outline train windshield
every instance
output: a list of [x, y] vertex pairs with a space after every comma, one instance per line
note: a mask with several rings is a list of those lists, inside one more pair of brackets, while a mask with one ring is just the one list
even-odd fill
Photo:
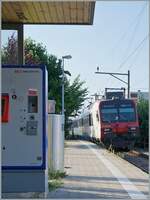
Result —
[[136, 120], [135, 109], [134, 105], [133, 104], [128, 102], [129, 103], [120, 103], [119, 108], [119, 121], [123, 122], [134, 121]]
[[125, 101], [121, 100], [123, 101], [107, 101], [102, 103], [101, 106], [101, 118], [103, 122], [109, 122], [107, 123], [116, 122], [127, 122], [136, 121], [136, 117], [135, 108], [134, 104], [130, 101]]
[[118, 112], [117, 107], [114, 106], [116, 105], [111, 104], [113, 105], [109, 104], [104, 105], [106, 104], [104, 104], [102, 107], [101, 111], [102, 119], [103, 122], [114, 122], [118, 120]]

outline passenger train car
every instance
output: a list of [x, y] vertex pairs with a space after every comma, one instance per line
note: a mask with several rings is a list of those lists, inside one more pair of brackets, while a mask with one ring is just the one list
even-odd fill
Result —
[[135, 102], [133, 100], [129, 99], [114, 99], [112, 100], [98, 100], [94, 103], [90, 105], [88, 109], [80, 115], [77, 119], [73, 120], [72, 129], [75, 135], [89, 139], [97, 140], [103, 142], [107, 147], [111, 145], [114, 148], [129, 149], [133, 148], [136, 139], [139, 131], [139, 127], [137, 111]]

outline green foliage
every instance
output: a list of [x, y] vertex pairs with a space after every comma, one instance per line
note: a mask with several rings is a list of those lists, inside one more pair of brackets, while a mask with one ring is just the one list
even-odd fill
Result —
[[53, 171], [49, 169], [48, 174], [48, 180], [49, 178], [48, 183], [49, 191], [55, 190], [55, 189], [60, 187], [63, 183], [61, 180], [62, 178], [66, 177], [66, 172], [60, 172], [59, 170], [55, 171]]
[[68, 81], [66, 81], [65, 88], [65, 110], [66, 108], [65, 117], [65, 129], [66, 137], [68, 134], [68, 130], [69, 126], [68, 121], [68, 117], [72, 114], [77, 112], [82, 106], [86, 96], [87, 96], [88, 92], [88, 89], [83, 87], [83, 86], [85, 83], [85, 82], [80, 80], [80, 76], [78, 75], [75, 79], [71, 85]]
[[67, 107], [66, 114], [68, 116], [75, 111], [78, 111], [81, 107], [83, 104], [83, 102], [88, 92], [87, 88], [83, 88], [83, 86], [85, 83], [85, 82], [80, 80], [80, 76], [78, 75], [73, 82], [72, 85], [68, 82], [66, 83], [65, 88], [65, 107]]
[[48, 184], [49, 191], [52, 191], [62, 186], [63, 184], [64, 183], [60, 180], [50, 180], [49, 179]]
[[148, 100], [145, 100], [141, 98], [138, 103], [137, 106], [139, 118], [140, 130], [140, 140], [142, 141], [146, 139], [148, 142], [148, 136], [149, 130], [148, 132], [149, 126], [149, 104]]
[[2, 55], [1, 60], [2, 58], [2, 63], [5, 64], [17, 64], [17, 46], [18, 44], [17, 39], [15, 35], [15, 34], [14, 32], [11, 36], [11, 37], [8, 38], [8, 42], [6, 46], [5, 44], [2, 48], [2, 52], [1, 50]]
[[[46, 65], [48, 72], [48, 98], [50, 99], [54, 99], [56, 102], [56, 113], [61, 113], [61, 109], [62, 87], [62, 60], [53, 55], [49, 55], [47, 51], [45, 46], [41, 43], [38, 43], [30, 38], [29, 38], [24, 41], [25, 56], [25, 63], [28, 64], [42, 64]], [[64, 86], [65, 84], [65, 92], [64, 90], [65, 98], [65, 111], [66, 109], [65, 115], [66, 123], [68, 119], [68, 118], [72, 113], [77, 111], [80, 109], [87, 94], [87, 88], [84, 88], [84, 82], [80, 80], [80, 76], [76, 77], [72, 84], [68, 81], [67, 76], [67, 75], [71, 75], [69, 71], [64, 71], [65, 75]], [[13, 34], [8, 40], [8, 44], [2, 47], [2, 63], [5, 64], [16, 64], [17, 62], [17, 39], [16, 39]], [[67, 122], [65, 127], [67, 128]]]
[[55, 179], [64, 178], [66, 176], [66, 172], [62, 172], [58, 170], [57, 171], [53, 171], [49, 169], [48, 174], [49, 179]]
[[37, 43], [33, 40], [30, 38], [25, 40], [25, 58], [26, 64], [42, 64], [46, 65], [48, 72], [48, 99], [55, 99], [56, 101], [56, 111], [58, 114], [61, 110], [61, 76], [62, 72], [61, 65], [61, 60], [58, 60], [56, 56], [52, 55], [49, 55], [47, 52], [46, 47], [44, 47], [42, 43]]
[[43, 46], [42, 43], [37, 43], [33, 40], [31, 38], [27, 38], [29, 39], [26, 39], [24, 43], [25, 51], [25, 63], [28, 64], [45, 64], [45, 66], [48, 62], [48, 54], [46, 50], [46, 47]]

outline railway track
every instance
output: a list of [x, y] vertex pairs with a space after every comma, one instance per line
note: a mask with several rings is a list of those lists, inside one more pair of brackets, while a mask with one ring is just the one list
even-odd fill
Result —
[[148, 155], [143, 154], [135, 150], [127, 152], [112, 152], [111, 150], [111, 152], [116, 154], [118, 156], [134, 165], [143, 171], [147, 173], [149, 173], [149, 159]]
[[149, 156], [140, 152], [136, 151], [138, 150], [134, 150], [127, 152], [122, 152], [118, 151], [118, 152], [115, 151], [111, 148], [107, 149], [105, 145], [102, 143], [94, 141], [91, 142], [97, 143], [96, 144], [101, 146], [101, 147], [106, 149], [108, 151], [118, 156], [134, 165], [143, 171], [147, 173], [149, 173]]

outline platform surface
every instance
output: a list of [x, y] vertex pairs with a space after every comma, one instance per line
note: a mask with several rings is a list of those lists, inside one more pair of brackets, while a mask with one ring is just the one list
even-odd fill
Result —
[[65, 199], [69, 198], [71, 199], [75, 198], [80, 199], [96, 199], [94, 198], [101, 199], [149, 199], [149, 189], [148, 187], [149, 183], [148, 174], [147, 174], [131, 164], [124, 160], [111, 153], [100, 147], [95, 144], [85, 141], [73, 140], [71, 141], [66, 141], [65, 156], [65, 170], [68, 176], [63, 179], [64, 185], [60, 188], [48, 193], [48, 198], [58, 198]]

